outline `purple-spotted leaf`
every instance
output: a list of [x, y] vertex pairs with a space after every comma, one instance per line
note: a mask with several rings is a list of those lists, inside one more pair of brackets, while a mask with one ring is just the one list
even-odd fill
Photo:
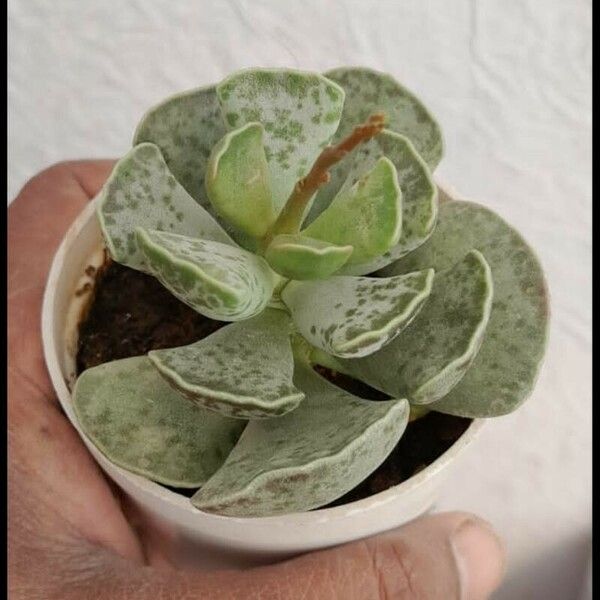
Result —
[[168, 385], [146, 357], [134, 357], [107, 363], [86, 370], [77, 380], [73, 395], [73, 406], [83, 431], [106, 457], [114, 463], [128, 470], [164, 484], [184, 488], [196, 488], [204, 483], [222, 464], [245, 427], [245, 421], [225, 417], [195, 406]]
[[336, 139], [346, 136], [356, 124], [362, 122], [370, 115], [376, 112], [384, 112], [387, 120], [387, 128], [409, 138], [418, 152], [433, 171], [443, 156], [443, 140], [440, 127], [430, 112], [417, 97], [388, 74], [362, 67], [342, 67], [326, 72], [326, 77], [336, 82], [344, 89], [346, 96], [343, 113]]
[[336, 131], [343, 108], [344, 92], [338, 85], [319, 74], [286, 69], [251, 69], [232, 74], [217, 86], [217, 94], [226, 123], [232, 130], [250, 122], [261, 122], [265, 131], [264, 139], [266, 155], [269, 166], [273, 203], [277, 213], [290, 195], [296, 182], [307, 174], [316, 158]]
[[250, 123], [225, 135], [213, 149], [206, 172], [206, 185], [209, 198], [216, 212], [225, 220], [240, 230], [254, 237], [261, 237], [265, 234], [275, 218], [271, 195], [268, 167], [263, 147], [263, 126], [259, 123]]
[[148, 270], [145, 259], [138, 245], [135, 233], [135, 228], [157, 229], [179, 234], [197, 237], [226, 244], [234, 244], [230, 237], [208, 212], [198, 205], [177, 181], [166, 164], [158, 147], [148, 142], [137, 146], [118, 162], [99, 195], [97, 212], [104, 238], [111, 257], [116, 261], [129, 267], [144, 271]]
[[192, 308], [210, 318], [226, 321], [235, 321], [249, 318], [259, 313], [267, 306], [272, 294], [276, 277], [264, 259], [240, 248], [220, 243], [160, 231], [137, 228], [136, 233], [137, 243], [145, 258], [148, 272], [153, 275], [178, 298]]
[[281, 297], [288, 308], [299, 331], [310, 344], [338, 357], [356, 357], [369, 355], [392, 341], [415, 317], [430, 294], [433, 278], [433, 270], [429, 269], [392, 278], [342, 277], [333, 277], [324, 281], [299, 282], [292, 281], [284, 287]]
[[340, 269], [347, 262], [353, 251], [353, 246], [339, 246], [304, 236], [300, 234], [283, 234], [275, 237], [265, 252], [265, 258], [276, 272], [286, 278], [298, 280], [321, 279], [328, 277]]
[[338, 245], [351, 245], [354, 251], [346, 264], [350, 265], [362, 264], [383, 254], [398, 243], [402, 228], [402, 195], [398, 182], [396, 169], [389, 159], [381, 156], [371, 169], [350, 186], [342, 188], [329, 207], [314, 220], [302, 233], [308, 236]]
[[483, 340], [492, 305], [493, 286], [490, 268], [482, 255], [477, 250], [472, 250], [450, 269], [436, 272], [431, 293], [428, 300], [415, 318], [393, 341], [369, 356], [353, 359], [337, 359], [341, 369], [350, 375], [390, 395], [406, 397], [412, 404], [429, 404], [443, 397], [459, 382], [474, 360]]
[[383, 462], [402, 436], [408, 420], [409, 409], [406, 400], [370, 401], [356, 397], [329, 383], [310, 368], [298, 361], [294, 379], [296, 384], [307, 396], [296, 410], [280, 418], [250, 422], [224, 464], [192, 498], [192, 503], [203, 511], [231, 516], [256, 517], [310, 510], [331, 502], [357, 485]]
[[257, 317], [225, 326], [209, 336], [193, 344], [177, 348], [151, 351], [149, 357], [161, 374], [178, 390], [195, 404], [231, 417], [250, 419], [280, 416], [296, 408], [305, 395], [293, 385], [293, 359], [290, 341], [290, 318], [285, 312], [274, 309], [266, 309]]
[[542, 268], [533, 251], [519, 233], [491, 210], [475, 203], [459, 201], [441, 203], [438, 225], [432, 237], [416, 251], [388, 268], [385, 273], [395, 274], [429, 266], [439, 269], [445, 269], [470, 247], [476, 247], [484, 254], [490, 265], [494, 281], [494, 296], [489, 322], [482, 346], [470, 368], [455, 388], [431, 408], [437, 411], [469, 417], [491, 417], [506, 414], [516, 409], [530, 394], [538, 374], [547, 342], [549, 313], [548, 293]]

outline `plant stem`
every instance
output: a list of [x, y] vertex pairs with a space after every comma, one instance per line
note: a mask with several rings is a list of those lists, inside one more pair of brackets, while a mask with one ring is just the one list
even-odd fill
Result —
[[420, 406], [412, 404], [410, 406], [409, 422], [413, 422], [429, 413], [431, 411], [425, 406]]
[[306, 208], [311, 199], [320, 187], [329, 181], [330, 177], [329, 169], [341, 160], [358, 145], [371, 139], [381, 132], [385, 124], [385, 115], [381, 113], [375, 113], [363, 124], [355, 128], [349, 135], [336, 145], [326, 147], [318, 157], [307, 175], [296, 183], [290, 196], [275, 222], [265, 236], [263, 247], [267, 246], [275, 235], [297, 233], [300, 229]]

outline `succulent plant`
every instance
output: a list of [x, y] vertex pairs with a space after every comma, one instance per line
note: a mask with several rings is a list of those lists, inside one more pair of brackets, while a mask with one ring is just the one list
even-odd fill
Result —
[[[173, 295], [203, 315], [230, 323], [193, 344], [108, 363], [84, 371], [75, 384], [74, 404], [82, 429], [112, 462], [163, 484], [198, 489], [190, 501], [201, 510], [234, 516], [259, 516], [314, 509], [342, 496], [376, 469], [397, 444], [410, 420], [430, 410], [467, 417], [492, 417], [514, 411], [530, 393], [543, 357], [547, 331], [547, 294], [541, 265], [522, 237], [495, 213], [480, 205], [459, 201], [438, 202], [438, 191], [431, 174], [443, 155], [443, 142], [438, 124], [418, 99], [388, 75], [362, 68], [339, 68], [324, 75], [290, 70], [253, 69], [234, 73], [219, 84], [179, 94], [150, 110], [137, 128], [132, 150], [118, 162], [99, 196], [97, 213], [107, 248], [113, 260], [156, 277]], [[336, 369], [390, 396], [381, 402], [357, 397], [327, 381], [313, 369], [315, 363]]]

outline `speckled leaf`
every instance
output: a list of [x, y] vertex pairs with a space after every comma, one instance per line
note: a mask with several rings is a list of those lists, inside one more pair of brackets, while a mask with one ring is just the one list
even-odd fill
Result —
[[383, 157], [378, 159], [373, 167], [351, 186], [343, 187], [327, 209], [302, 232], [307, 236], [340, 245], [351, 245], [354, 249], [347, 265], [361, 264], [382, 254], [398, 243], [402, 228], [402, 197], [395, 168], [389, 159]]
[[134, 357], [103, 364], [85, 371], [76, 382], [73, 397], [74, 408], [79, 422], [84, 432], [105, 456], [117, 465], [161, 483], [177, 487], [196, 488], [203, 484], [222, 464], [245, 427], [244, 421], [224, 417], [194, 406], [168, 385], [146, 357]]
[[338, 271], [351, 255], [353, 250], [353, 246], [339, 246], [297, 234], [283, 234], [275, 237], [267, 249], [264, 256], [274, 270], [285, 277], [296, 280], [319, 279], [325, 278]]
[[408, 403], [404, 400], [375, 402], [358, 398], [327, 382], [308, 367], [298, 364], [294, 382], [306, 393], [306, 398], [296, 410], [280, 418], [250, 422], [234, 449], [223, 466], [192, 498], [192, 503], [203, 511], [239, 517], [265, 516], [310, 510], [331, 502], [353, 488], [378, 467], [388, 455], [402, 436], [408, 420]]
[[471, 367], [461, 381], [448, 395], [431, 407], [433, 410], [470, 417], [491, 417], [506, 414], [516, 409], [531, 393], [541, 365], [546, 347], [549, 314], [548, 294], [542, 268], [534, 253], [518, 232], [491, 210], [472, 202], [452, 201], [441, 204], [438, 225], [431, 239], [416, 251], [388, 268], [389, 274], [412, 270], [426, 266], [443, 269], [470, 247], [476, 247], [483, 252], [490, 264], [494, 281], [494, 297], [490, 319], [483, 344]]
[[342, 111], [344, 96], [343, 90], [336, 84], [318, 74], [284, 69], [253, 69], [234, 73], [217, 86], [217, 94], [222, 107], [224, 118], [231, 129], [255, 121], [262, 123], [265, 129], [265, 148], [270, 170], [274, 205], [277, 213], [288, 198], [296, 182], [308, 172], [317, 156], [336, 131]]
[[343, 113], [336, 139], [346, 136], [357, 123], [361, 123], [370, 115], [376, 112], [385, 112], [387, 119], [388, 129], [404, 135], [410, 139], [419, 153], [433, 171], [443, 156], [443, 140], [440, 127], [430, 112], [414, 94], [401, 85], [389, 75], [363, 67], [343, 67], [326, 72], [326, 77], [336, 82], [344, 89], [346, 96]]
[[382, 255], [366, 263], [345, 266], [341, 272], [345, 274], [362, 275], [374, 272], [418, 247], [430, 236], [435, 226], [438, 206], [437, 189], [426, 164], [416, 151], [408, 138], [385, 129], [381, 134], [356, 149], [332, 170], [332, 177], [330, 182], [320, 189], [307, 219], [307, 223], [311, 222], [328, 207], [336, 193], [341, 189], [346, 189], [352, 185], [384, 155], [395, 165], [402, 196], [402, 232], [398, 243]]
[[436, 273], [431, 294], [421, 311], [405, 330], [389, 344], [370, 356], [356, 359], [338, 359], [343, 371], [390, 395], [406, 397], [413, 404], [427, 404], [438, 400], [448, 393], [461, 379], [473, 361], [481, 345], [486, 329], [492, 304], [493, 286], [490, 269], [483, 256], [477, 250], [471, 250], [454, 267]]
[[207, 211], [197, 204], [176, 180], [166, 164], [157, 146], [147, 143], [135, 147], [117, 163], [99, 195], [97, 213], [107, 247], [113, 259], [129, 267], [143, 271], [147, 270], [144, 256], [138, 247], [135, 232], [136, 227], [162, 230], [228, 244], [235, 244], [228, 235]]
[[382, 255], [366, 263], [347, 266], [341, 271], [346, 274], [362, 275], [374, 272], [412, 251], [426, 241], [434, 230], [438, 211], [438, 198], [437, 187], [431, 176], [429, 169], [407, 138], [393, 132], [385, 131], [376, 138], [357, 149], [354, 166], [347, 180], [350, 184], [357, 178], [361, 163], [363, 169], [383, 155], [390, 159], [395, 166], [402, 195], [402, 233], [399, 242]]
[[234, 321], [252, 317], [263, 310], [271, 297], [276, 277], [264, 259], [239, 248], [223, 244], [165, 232], [137, 228], [136, 233], [137, 242], [145, 257], [148, 271], [178, 298], [192, 308], [210, 318], [226, 321]]
[[151, 142], [159, 147], [172, 173], [193, 198], [211, 211], [204, 184], [205, 171], [211, 149], [227, 131], [222, 116], [214, 85], [184, 92], [171, 97], [149, 110], [142, 119], [134, 135], [134, 146], [143, 142]]
[[195, 403], [208, 409], [237, 418], [260, 418], [280, 416], [296, 408], [305, 395], [292, 384], [293, 368], [293, 359], [290, 341], [290, 318], [285, 312], [274, 309], [267, 309], [257, 317], [228, 325], [196, 343], [187, 346], [150, 352], [149, 357], [165, 378], [183, 394]]
[[254, 237], [262, 237], [275, 219], [271, 196], [268, 167], [263, 147], [263, 126], [259, 123], [250, 123], [231, 132], [222, 138], [213, 150], [207, 169], [206, 180], [207, 191], [211, 202], [219, 215], [237, 228]]
[[376, 351], [392, 340], [406, 327], [419, 311], [430, 293], [433, 279], [433, 270], [429, 269], [392, 278], [333, 277], [325, 281], [305, 282], [292, 281], [283, 289], [282, 299], [289, 308], [300, 333], [313, 345], [333, 355], [343, 357], [354, 357], [365, 356]]

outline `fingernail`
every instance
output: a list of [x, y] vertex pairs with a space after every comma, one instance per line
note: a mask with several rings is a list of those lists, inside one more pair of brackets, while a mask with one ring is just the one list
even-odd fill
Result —
[[452, 536], [451, 543], [457, 564], [461, 583], [461, 600], [486, 600], [498, 586], [504, 574], [505, 562], [505, 552], [503, 544], [489, 524], [481, 520], [470, 519], [460, 524]]

